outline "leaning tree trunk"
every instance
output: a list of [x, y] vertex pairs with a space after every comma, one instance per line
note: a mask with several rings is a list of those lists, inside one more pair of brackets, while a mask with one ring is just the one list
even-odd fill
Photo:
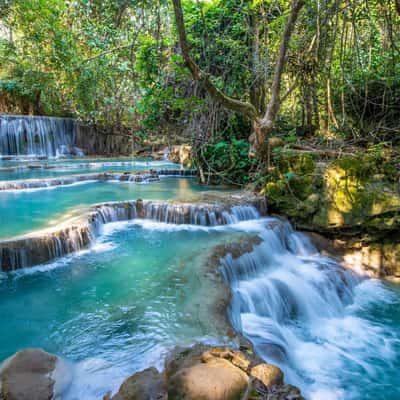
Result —
[[268, 167], [269, 165], [269, 137], [273, 128], [277, 115], [280, 109], [281, 101], [280, 94], [282, 77], [286, 61], [289, 42], [301, 9], [305, 4], [305, 0], [292, 0], [291, 5], [291, 10], [282, 35], [278, 58], [275, 68], [271, 89], [271, 97], [266, 109], [264, 116], [260, 115], [257, 109], [253, 104], [235, 99], [226, 95], [213, 84], [208, 74], [202, 71], [190, 55], [190, 49], [186, 33], [186, 29], [183, 14], [181, 0], [172, 0], [174, 8], [175, 17], [182, 54], [186, 64], [192, 75], [195, 80], [202, 82], [209, 95], [230, 110], [237, 112], [248, 118], [251, 122], [254, 130], [254, 134], [250, 136], [251, 147], [250, 154], [257, 153], [262, 161], [266, 157]]

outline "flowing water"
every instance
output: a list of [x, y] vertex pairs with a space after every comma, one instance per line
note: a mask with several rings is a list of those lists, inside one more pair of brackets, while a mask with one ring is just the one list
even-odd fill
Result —
[[202, 192], [210, 191], [210, 188], [199, 186], [194, 179], [176, 178], [164, 178], [159, 182], [148, 184], [139, 184], [128, 182], [85, 182], [81, 184], [45, 189], [31, 190], [0, 193], [0, 238], [5, 238], [23, 234], [39, 229], [55, 226], [62, 221], [80, 213], [90, 205], [100, 202], [125, 200], [142, 198], [143, 199], [157, 199], [161, 200], [172, 199], [187, 201]]
[[[70, 361], [73, 381], [65, 400], [99, 399], [109, 390], [115, 391], [123, 380], [132, 373], [152, 365], [161, 368], [163, 356], [177, 344], [186, 345], [202, 340], [211, 343], [231, 343], [217, 327], [216, 320], [207, 307], [215, 294], [213, 283], [205, 278], [204, 260], [214, 246], [250, 234], [257, 234], [263, 241], [253, 252], [235, 259], [228, 255], [221, 260], [220, 268], [233, 293], [229, 317], [236, 330], [251, 340], [259, 356], [282, 367], [287, 381], [301, 387], [307, 398], [314, 400], [392, 400], [400, 398], [399, 382], [400, 348], [400, 288], [396, 286], [358, 276], [341, 268], [336, 262], [318, 254], [307, 238], [276, 218], [259, 218], [254, 210], [240, 208], [224, 216], [225, 225], [220, 226], [221, 218], [214, 213], [190, 215], [191, 224], [163, 206], [148, 210], [149, 220], [110, 223], [101, 227], [102, 233], [89, 249], [39, 266], [11, 273], [0, 273], [0, 338], [0, 361], [22, 348], [39, 346]], [[0, 193], [0, 238], [7, 238], [57, 224], [63, 220], [80, 213], [94, 203], [134, 199], [189, 201], [208, 189], [197, 185], [196, 180], [184, 178], [167, 178], [148, 184], [100, 182], [44, 189]], [[114, 168], [120, 160], [62, 161], [64, 169], [80, 173], [85, 170]], [[29, 171], [29, 177], [48, 176], [55, 171], [41, 169]], [[142, 168], [141, 164], [131, 164], [131, 168]], [[16, 166], [19, 161], [3, 161]]]
[[20, 159], [17, 161], [4, 161], [0, 162], [0, 180], [34, 179], [37, 178], [50, 178], [71, 175], [95, 173], [108, 172], [123, 172], [128, 171], [132, 172], [152, 169], [159, 170], [167, 170], [180, 168], [176, 164], [166, 161], [151, 161], [147, 159], [132, 160], [128, 159], [114, 159], [82, 160], [68, 161], [64, 160], [52, 161], [31, 161], [24, 159]]
[[[0, 115], [0, 155], [17, 155], [15, 156], [28, 155], [54, 157], [64, 154], [70, 154], [73, 150], [73, 145], [75, 141], [75, 124], [74, 120], [65, 118], [41, 117], [11, 116], [9, 115]], [[82, 155], [82, 153], [76, 148], [76, 153]]]
[[307, 398], [318, 400], [355, 399], [387, 400], [400, 398], [400, 391], [396, 382], [400, 382], [400, 287], [386, 285], [376, 280], [364, 278], [344, 269], [332, 259], [319, 255], [306, 236], [296, 232], [289, 225], [272, 221], [260, 235], [263, 241], [252, 254], [246, 254], [235, 260], [229, 255], [222, 260], [222, 271], [232, 290], [233, 295], [229, 315], [235, 329], [251, 340], [258, 354], [263, 358], [280, 366], [285, 372], [287, 380], [301, 387]]
[[67, 399], [99, 399], [108, 390], [116, 390], [123, 379], [133, 372], [154, 364], [161, 367], [160, 358], [176, 344], [190, 344], [195, 340], [220, 340], [213, 326], [213, 321], [202, 316], [201, 308], [208, 291], [201, 282], [197, 265], [208, 249], [234, 235], [228, 232], [191, 229], [187, 227], [171, 227], [166, 224], [138, 223], [107, 226], [109, 233], [90, 251], [37, 268], [7, 275], [0, 283], [0, 312], [4, 323], [0, 325], [1, 346], [0, 351], [0, 360], [25, 347], [40, 347], [65, 357], [74, 363], [75, 381]]

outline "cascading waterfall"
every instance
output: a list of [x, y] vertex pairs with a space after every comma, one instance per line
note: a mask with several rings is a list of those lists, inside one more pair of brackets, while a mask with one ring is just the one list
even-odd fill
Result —
[[258, 218], [259, 214], [255, 207], [246, 205], [232, 207], [228, 209], [218, 205], [200, 204], [175, 204], [171, 203], [138, 200], [134, 201], [99, 204], [93, 208], [87, 218], [81, 218], [68, 226], [50, 231], [45, 231], [37, 234], [0, 242], [0, 271], [9, 271], [41, 264], [83, 249], [92, 243], [97, 236], [101, 235], [103, 225], [111, 222], [130, 221], [137, 219], [142, 219], [171, 224], [186, 224], [212, 227], [213, 226], [234, 224], [243, 221]]
[[[262, 243], [251, 251], [235, 259], [229, 254], [221, 259], [221, 272], [231, 288], [232, 297], [228, 315], [235, 330], [250, 340], [259, 356], [265, 360], [278, 365], [285, 371], [286, 380], [300, 387], [307, 398], [318, 400], [361, 399], [358, 389], [346, 387], [344, 370], [353, 378], [366, 379], [366, 385], [383, 371], [374, 371], [382, 362], [382, 358], [387, 357], [386, 364], [391, 362], [390, 342], [382, 342], [382, 332], [372, 323], [358, 316], [360, 299], [356, 295], [364, 285], [371, 285], [375, 282], [356, 275], [352, 272], [344, 269], [335, 261], [318, 253], [306, 235], [294, 231], [288, 222], [271, 220], [261, 234]], [[368, 302], [377, 294], [370, 292]]]
[[67, 154], [76, 153], [76, 155], [82, 155], [80, 150], [73, 147], [75, 142], [75, 123], [73, 119], [35, 116], [22, 116], [0, 115], [0, 155], [5, 156], [37, 156], [56, 157], [63, 154]]

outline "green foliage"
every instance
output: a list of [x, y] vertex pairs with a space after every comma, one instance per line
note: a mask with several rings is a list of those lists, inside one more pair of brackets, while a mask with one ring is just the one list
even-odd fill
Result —
[[[201, 83], [194, 82], [183, 61], [178, 43], [171, 4], [167, 1], [131, 0], [116, 1], [108, 0], [13, 0], [0, 9], [0, 21], [5, 33], [0, 40], [0, 111], [55, 115], [71, 115], [89, 122], [116, 127], [124, 127], [138, 135], [154, 136], [166, 133], [172, 137], [183, 136], [196, 147], [198, 161], [206, 170], [215, 171], [228, 181], [243, 183], [249, 181], [255, 162], [248, 159], [248, 139], [253, 130], [250, 123], [241, 116], [225, 110], [210, 99]], [[399, 160], [389, 152], [389, 144], [398, 144], [400, 80], [400, 17], [391, 2], [368, 1], [346, 2], [339, 8], [333, 3], [306, 1], [291, 38], [281, 87], [282, 108], [272, 133], [290, 145], [307, 137], [326, 144], [332, 139], [363, 138], [366, 148], [372, 143], [387, 142], [349, 160], [342, 158], [337, 165], [360, 179], [372, 174], [384, 174], [387, 180], [396, 181]], [[214, 0], [208, 1], [182, 0], [191, 56], [226, 95], [245, 101], [251, 101], [262, 115], [271, 95], [270, 90], [283, 30], [290, 8], [290, 1], [252, 0]], [[292, 154], [283, 148], [276, 148], [272, 156], [276, 171], [267, 177], [267, 182], [275, 184], [273, 191], [303, 199], [310, 195], [310, 190], [301, 187], [318, 187], [313, 156]]]
[[224, 183], [224, 178], [229, 179], [225, 182], [240, 184], [248, 183], [250, 181], [249, 172], [256, 163], [255, 161], [248, 158], [249, 147], [249, 143], [242, 139], [233, 139], [230, 141], [220, 141], [216, 143], [205, 146], [198, 158], [204, 170], [218, 175], [217, 179]]
[[279, 148], [276, 149], [274, 149], [273, 156], [275, 163], [279, 169], [283, 173], [295, 173], [299, 175], [307, 175], [313, 173], [316, 167], [316, 158], [314, 154], [309, 153], [305, 153], [299, 154], [298, 152]]

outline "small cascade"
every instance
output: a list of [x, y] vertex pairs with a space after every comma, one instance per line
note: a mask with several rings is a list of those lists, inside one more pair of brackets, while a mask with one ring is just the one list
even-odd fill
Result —
[[41, 235], [37, 236], [29, 236], [18, 239], [0, 242], [0, 271], [8, 272], [45, 263], [49, 261], [83, 249], [93, 242], [95, 237], [95, 233], [90, 225], [82, 223], [50, 232], [45, 232]]
[[237, 206], [227, 209], [219, 205], [158, 202], [137, 200], [138, 201], [119, 203], [112, 203], [108, 205], [102, 205], [97, 208], [97, 212], [100, 214], [102, 223], [136, 219], [136, 218], [145, 219], [171, 224], [181, 225], [183, 224], [205, 226], [211, 227], [215, 226], [232, 224], [247, 220], [255, 219], [259, 218], [259, 214], [255, 207], [245, 205], [241, 206]]
[[0, 191], [5, 191], [26, 190], [46, 188], [53, 188], [53, 187], [70, 185], [87, 182], [102, 181], [113, 181], [139, 183], [150, 183], [159, 181], [160, 179], [157, 175], [144, 173], [139, 173], [135, 174], [127, 172], [122, 174], [112, 173], [89, 174], [65, 176], [57, 178], [38, 179], [34, 179], [10, 181], [0, 181]]
[[167, 177], [169, 176], [190, 177], [196, 177], [198, 173], [197, 170], [191, 169], [183, 170], [185, 169], [163, 169], [159, 170], [150, 170], [150, 172], [152, 172], [158, 175]]
[[86, 218], [81, 218], [77, 221], [71, 222], [71, 226], [50, 231], [44, 231], [37, 234], [0, 242], [0, 271], [9, 271], [41, 264], [86, 248], [101, 234], [103, 225], [113, 222], [130, 221], [137, 219], [144, 219], [171, 224], [180, 224], [197, 225], [211, 227], [221, 225], [227, 225], [259, 217], [258, 211], [252, 206], [245, 205], [232, 207], [227, 209], [220, 205], [200, 204], [183, 204], [137, 200], [135, 201], [119, 202], [100, 204], [93, 207]]
[[[257, 353], [265, 360], [279, 365], [285, 372], [288, 381], [303, 388], [318, 376], [307, 376], [307, 362], [312, 363], [311, 368], [324, 369], [324, 352], [326, 348], [338, 346], [338, 354], [344, 353], [340, 348], [343, 343], [327, 343], [314, 347], [315, 342], [331, 340], [321, 336], [322, 327], [328, 324], [340, 324], [346, 315], [346, 309], [354, 302], [356, 286], [363, 280], [350, 271], [343, 269], [340, 264], [329, 258], [319, 255], [307, 236], [294, 231], [289, 223], [277, 220], [267, 225], [260, 235], [262, 243], [254, 247], [253, 251], [236, 258], [229, 254], [221, 259], [221, 270], [225, 280], [229, 283], [232, 294], [231, 304], [228, 311], [228, 315], [235, 330], [250, 340], [253, 344]], [[307, 352], [314, 348], [317, 353], [312, 358]], [[316, 396], [310, 398], [325, 398]]]
[[75, 124], [74, 119], [49, 117], [0, 115], [0, 155], [7, 156], [24, 156], [31, 155], [38, 156], [55, 157], [66, 154], [79, 155], [83, 155], [78, 149], [74, 147], [75, 139]]

